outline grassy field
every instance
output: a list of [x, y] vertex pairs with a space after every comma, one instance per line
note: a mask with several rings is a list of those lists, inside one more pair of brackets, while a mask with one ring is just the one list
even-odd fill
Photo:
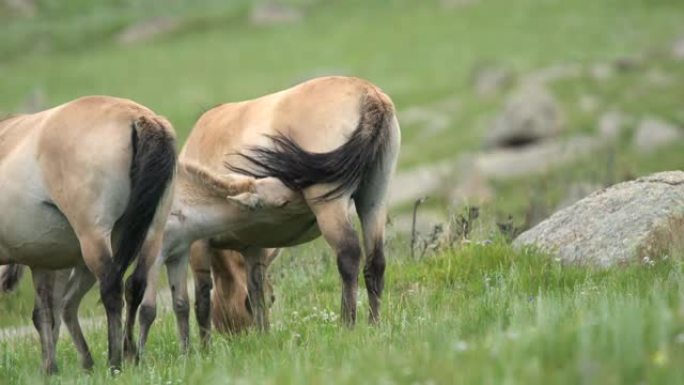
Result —
[[[59, 363], [63, 374], [49, 382], [69, 384], [102, 383], [134, 384], [141, 383], [177, 384], [188, 383], [286, 384], [309, 383], [504, 384], [591, 383], [600, 384], [675, 384], [684, 381], [681, 365], [684, 360], [684, 265], [673, 258], [652, 265], [604, 271], [565, 267], [544, 256], [515, 253], [508, 246], [497, 243], [486, 245], [471, 245], [417, 261], [392, 252], [384, 308], [384, 319], [377, 328], [365, 325], [365, 313], [354, 331], [341, 328], [337, 319], [339, 290], [334, 262], [312, 248], [300, 255], [286, 254], [274, 267], [277, 298], [273, 310], [274, 329], [267, 336], [254, 333], [233, 337], [216, 337], [208, 353], [193, 352], [186, 357], [179, 356], [173, 317], [165, 313], [151, 335], [148, 355], [141, 367], [127, 367], [119, 377], [111, 380], [106, 371], [106, 343], [104, 330], [86, 333], [98, 363], [92, 375], [81, 374], [70, 340], [62, 339], [59, 346]], [[38, 369], [40, 350], [33, 338], [14, 343], [3, 343], [0, 358], [0, 372], [4, 383], [39, 383], [43, 381]]]
[[[305, 12], [302, 21], [291, 25], [255, 26], [248, 21], [251, 1], [193, 1], [73, 0], [66, 5], [40, 0], [35, 17], [19, 18], [0, 6], [0, 115], [22, 109], [33, 95], [44, 95], [47, 107], [87, 94], [108, 94], [132, 98], [169, 117], [183, 140], [202, 111], [221, 102], [250, 98], [287, 87], [312, 76], [334, 73], [364, 77], [381, 86], [395, 101], [400, 115], [414, 107], [445, 116], [448, 123], [443, 130], [428, 130], [421, 121], [402, 125], [401, 170], [480, 149], [487, 128], [505, 101], [506, 91], [484, 98], [473, 92], [472, 79], [475, 69], [490, 64], [510, 69], [515, 82], [540, 70], [570, 64], [581, 67], [579, 75], [549, 84], [565, 113], [570, 134], [596, 132], [597, 120], [604, 111], [619, 110], [632, 117], [628, 132], [641, 117], [654, 116], [684, 127], [684, 65], [666, 54], [673, 39], [684, 34], [684, 3], [678, 0], [482, 0], [466, 6], [443, 7], [443, 1], [345, 1], [289, 0]], [[105, 328], [85, 331], [98, 366], [87, 376], [78, 367], [76, 353], [68, 337], [60, 340], [58, 360], [62, 374], [48, 381], [55, 384], [128, 383], [231, 383], [288, 384], [293, 383], [474, 384], [667, 384], [684, 383], [684, 268], [679, 255], [648, 264], [603, 271], [582, 267], [563, 267], [547, 256], [511, 250], [492, 223], [508, 215], [521, 224], [534, 196], [548, 209], [556, 206], [572, 182], [602, 183], [684, 166], [684, 143], [675, 143], [654, 153], [639, 153], [624, 139], [608, 150], [540, 175], [494, 183], [496, 198], [485, 207], [475, 240], [493, 239], [493, 243], [459, 245], [411, 260], [407, 240], [390, 230], [386, 294], [381, 325], [368, 328], [364, 311], [356, 330], [343, 330], [337, 321], [340, 289], [333, 256], [321, 241], [286, 252], [271, 269], [277, 299], [270, 317], [275, 324], [271, 333], [215, 338], [209, 352], [179, 356], [173, 315], [162, 311], [152, 332], [145, 362], [140, 367], [128, 366], [116, 380], [107, 376]], [[41, 383], [39, 345], [35, 333], [26, 338], [0, 341], [0, 384]], [[25, 279], [18, 293], [0, 298], [0, 328], [29, 325], [32, 302], [30, 279]], [[116, 35], [129, 24], [162, 17], [181, 21], [177, 30], [131, 46], [117, 43]], [[603, 81], [591, 76], [592, 66], [644, 55], [648, 58], [635, 69], [619, 70]], [[86, 318], [103, 314], [95, 293], [89, 293], [80, 315]], [[446, 199], [434, 199], [430, 205], [442, 211], [450, 208]], [[589, 94], [597, 107], [583, 108], [580, 101]], [[365, 293], [359, 296], [365, 308]]]

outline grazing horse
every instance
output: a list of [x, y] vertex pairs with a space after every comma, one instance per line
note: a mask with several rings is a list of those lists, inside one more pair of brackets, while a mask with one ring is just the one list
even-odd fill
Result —
[[[341, 320], [350, 327], [356, 321], [356, 300], [362, 249], [350, 217], [351, 207], [354, 203], [361, 222], [366, 259], [363, 271], [369, 298], [370, 322], [377, 322], [384, 283], [385, 258], [383, 244], [388, 186], [397, 160], [400, 144], [400, 130], [391, 99], [374, 85], [358, 78], [342, 77], [324, 77], [308, 81], [289, 89], [248, 101], [219, 105], [203, 114], [196, 123], [179, 156], [179, 163], [204, 172], [179, 172], [170, 219], [165, 230], [162, 261], [158, 260], [149, 271], [149, 283], [143, 296], [136, 290], [135, 277], [147, 274], [143, 269], [135, 271], [125, 292], [132, 298], [143, 297], [140, 311], [141, 347], [156, 313], [154, 287], [161, 262], [166, 262], [182, 348], [187, 349], [189, 338], [188, 324], [189, 312], [186, 278], [190, 246], [194, 241], [205, 239], [214, 247], [239, 251], [245, 258], [250, 305], [258, 328], [265, 331], [269, 326], [265, 289], [265, 274], [270, 255], [267, 249], [291, 246], [311, 241], [321, 234], [337, 255], [337, 265], [342, 281]], [[196, 307], [201, 339], [205, 344], [209, 336], [212, 280], [205, 274], [198, 279]], [[243, 194], [228, 196], [226, 189], [239, 175], [255, 177], [252, 188]], [[137, 300], [128, 308], [127, 333], [128, 346], [133, 347], [132, 332]], [[208, 272], [212, 265], [205, 260], [204, 265], [196, 264], [193, 268]], [[259, 210], [245, 210], [260, 204]]]
[[93, 361], [77, 318], [78, 307], [83, 296], [96, 281], [100, 281], [100, 296], [106, 312], [108, 328], [108, 356], [110, 369], [120, 369], [122, 356], [122, 335], [123, 273], [139, 253], [157, 255], [161, 247], [161, 238], [172, 199], [171, 188], [176, 160], [175, 135], [170, 124], [150, 110], [129, 100], [103, 96], [93, 96], [79, 99], [39, 113], [16, 116], [0, 122], [0, 207], [4, 208], [0, 220], [0, 265], [14, 264], [3, 271], [4, 285], [11, 286], [21, 269], [16, 263], [31, 268], [36, 295], [33, 322], [40, 336], [44, 371], [51, 373], [56, 372], [55, 347], [60, 315], [54, 312], [63, 309], [62, 317], [81, 356], [83, 367], [92, 368]]
[[[250, 304], [248, 298], [247, 275], [244, 257], [238, 251], [217, 249], [210, 246], [208, 240], [200, 240], [192, 244], [190, 254], [190, 266], [193, 272], [196, 293], [201, 295], [204, 282], [211, 282], [213, 286], [211, 297], [211, 317], [213, 326], [218, 332], [230, 334], [238, 333], [253, 325], [254, 321]], [[274, 299], [270, 282], [266, 281], [267, 299], [273, 304]], [[268, 249], [268, 262], [272, 261], [279, 253], [280, 249]], [[208, 262], [211, 267], [211, 271], [203, 270]]]

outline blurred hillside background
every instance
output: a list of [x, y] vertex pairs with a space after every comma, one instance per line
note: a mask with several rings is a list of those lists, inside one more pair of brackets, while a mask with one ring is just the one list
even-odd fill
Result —
[[461, 216], [465, 205], [480, 207], [479, 233], [485, 238], [499, 228], [510, 238], [557, 210], [606, 185], [659, 170], [682, 169], [684, 157], [684, 2], [673, 0], [529, 0], [331, 1], [317, 0], [255, 1], [11, 0], [2, 0], [0, 7], [0, 114], [37, 111], [88, 94], [107, 94], [133, 99], [170, 118], [183, 141], [197, 116], [216, 104], [261, 96], [319, 75], [352, 75], [369, 79], [385, 90], [395, 101], [404, 136], [398, 174], [392, 190], [392, 224], [399, 234], [411, 232], [411, 209], [416, 199], [429, 197], [417, 216], [418, 233], [436, 240]]
[[506, 227], [527, 228], [562, 204], [566, 204], [601, 186], [657, 170], [682, 168], [684, 157], [684, 2], [676, 0], [431, 0], [346, 1], [318, 0], [257, 1], [183, 0], [148, 1], [120, 0], [1, 0], [0, 5], [0, 113], [29, 112], [53, 106], [86, 94], [105, 94], [131, 98], [170, 118], [183, 140], [197, 117], [215, 104], [260, 96], [320, 75], [338, 74], [365, 77], [383, 88], [396, 102], [403, 134], [400, 168], [392, 199], [396, 227], [405, 233], [410, 227], [410, 208], [417, 197], [430, 196], [417, 220], [420, 231], [427, 232], [464, 204], [490, 207], [491, 222], [509, 222]]
[[[105, 94], [133, 99], [168, 117], [179, 134], [179, 146], [200, 114], [216, 104], [258, 97], [320, 75], [352, 75], [368, 79], [385, 90], [396, 103], [404, 140], [391, 200], [388, 323], [375, 332], [362, 329], [349, 340], [335, 326], [327, 327], [332, 313], [314, 311], [300, 321], [297, 313], [338, 308], [337, 274], [328, 249], [317, 243], [284, 253], [271, 270], [278, 297], [272, 318], [281, 322], [271, 337], [231, 340], [231, 350], [220, 345], [215, 352], [235, 374], [250, 366], [257, 381], [279, 373], [283, 383], [311, 380], [320, 367], [329, 367], [350, 383], [402, 376], [407, 367], [450, 383], [457, 361], [463, 378], [510, 379], [511, 373], [546, 384], [550, 374], [574, 384], [589, 377], [616, 384], [648, 378], [674, 383], [684, 352], [684, 304], [681, 300], [684, 271], [681, 264], [643, 271], [621, 270], [605, 273], [563, 269], [545, 259], [516, 259], [504, 243], [552, 213], [605, 186], [658, 171], [684, 169], [684, 0], [309, 0], [254, 1], [242, 0], [0, 0], [0, 115], [41, 110], [84, 95]], [[221, 379], [210, 363], [196, 362], [131, 372], [130, 383], [138, 383], [137, 374], [156, 384], [163, 380]], [[36, 375], [38, 344], [32, 340], [16, 349], [5, 348], [0, 355], [0, 371], [19, 382]], [[28, 324], [32, 305], [31, 280], [25, 279], [19, 294], [0, 297], [0, 328]], [[151, 337], [151, 355], [166, 363], [177, 358], [172, 315], [164, 311], [160, 331]], [[408, 256], [414, 202], [428, 196], [417, 213], [415, 259]], [[102, 315], [93, 290], [81, 315]], [[490, 367], [492, 343], [504, 352], [501, 361]], [[78, 372], [74, 351], [63, 348], [72, 372]], [[341, 365], [349, 357], [360, 366], [370, 366], [366, 373]], [[386, 346], [406, 355], [377, 355], [374, 349]], [[476, 241], [457, 252], [439, 252], [464, 241]], [[551, 296], [550, 308], [533, 301], [543, 293]], [[100, 332], [94, 350], [104, 352], [104, 332]], [[276, 364], [298, 360], [289, 373]], [[297, 349], [302, 334], [312, 350]], [[465, 339], [452, 343], [449, 336], [457, 334]], [[18, 330], [33, 337], [32, 327]], [[436, 256], [423, 265], [422, 255]], [[274, 358], [264, 367], [261, 356]]]

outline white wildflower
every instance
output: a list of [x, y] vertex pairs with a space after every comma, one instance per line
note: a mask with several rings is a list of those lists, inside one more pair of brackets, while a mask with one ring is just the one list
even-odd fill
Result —
[[642, 259], [642, 263], [646, 265], [651, 266], [655, 265], [655, 261], [648, 256], [644, 256]]
[[459, 340], [453, 344], [453, 349], [458, 352], [464, 352], [468, 350], [469, 350], [469, 346], [467, 342], [462, 340]]

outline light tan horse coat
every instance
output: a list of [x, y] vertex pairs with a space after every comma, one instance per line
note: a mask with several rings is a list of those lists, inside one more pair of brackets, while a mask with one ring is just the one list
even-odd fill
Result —
[[[387, 191], [399, 153], [400, 133], [392, 102], [379, 88], [364, 80], [346, 77], [326, 77], [311, 80], [286, 90], [248, 101], [220, 105], [208, 111], [197, 121], [179, 157], [179, 164], [199, 166], [209, 178], [218, 181], [236, 178], [229, 171], [258, 178], [251, 193], [267, 203], [262, 208], [250, 211], [238, 206], [250, 206], [250, 194], [230, 198], [213, 188], [221, 183], [198, 183], [179, 172], [172, 213], [165, 232], [163, 255], [168, 271], [182, 344], [186, 348], [188, 339], [187, 267], [190, 244], [201, 239], [209, 239], [212, 247], [236, 250], [244, 255], [247, 268], [247, 280], [250, 303], [257, 326], [264, 331], [269, 325], [265, 294], [265, 275], [268, 257], [267, 249], [301, 244], [322, 235], [335, 252], [342, 283], [341, 319], [349, 326], [355, 323], [358, 276], [362, 259], [362, 248], [350, 217], [353, 204], [361, 220], [366, 261], [363, 269], [370, 306], [370, 321], [377, 322], [384, 281], [385, 259], [383, 249]], [[206, 275], [197, 285], [196, 306], [201, 338], [205, 341], [210, 327], [210, 300], [211, 280]], [[141, 307], [141, 333], [145, 334], [155, 315], [154, 290], [150, 283]], [[199, 268], [209, 272], [212, 262], [207, 258]], [[152, 270], [150, 282], [155, 282], [156, 273]]]
[[[39, 113], [16, 116], [0, 122], [0, 207], [4, 208], [0, 220], [0, 265], [17, 263], [31, 267], [37, 295], [33, 319], [40, 335], [45, 371], [56, 372], [54, 353], [56, 336], [59, 328], [59, 315], [54, 312], [61, 308], [61, 287], [65, 293], [63, 317], [78, 349], [85, 368], [93, 366], [92, 358], [77, 319], [78, 306], [84, 294], [97, 280], [108, 319], [109, 365], [113, 368], [121, 367], [122, 341], [121, 315], [122, 301], [122, 276], [127, 266], [141, 250], [156, 256], [161, 246], [162, 231], [171, 203], [170, 189], [175, 167], [174, 133], [170, 124], [150, 110], [129, 100], [102, 96], [85, 97]], [[57, 274], [52, 270], [76, 267], [71, 275]]]

